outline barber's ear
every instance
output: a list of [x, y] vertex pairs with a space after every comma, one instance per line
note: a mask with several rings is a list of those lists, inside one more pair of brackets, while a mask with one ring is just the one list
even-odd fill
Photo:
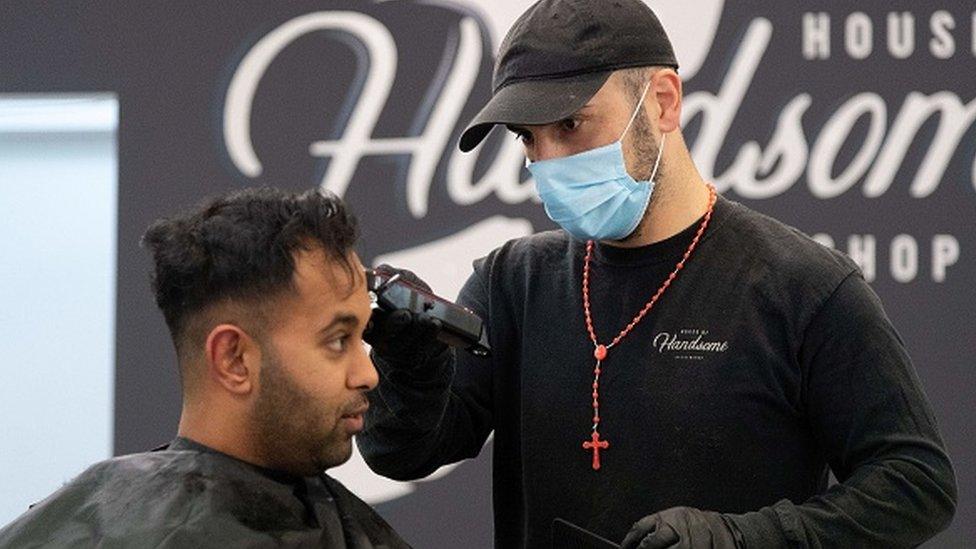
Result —
[[243, 396], [249, 394], [254, 388], [260, 366], [260, 350], [255, 340], [238, 326], [231, 324], [222, 324], [213, 328], [208, 335], [206, 343], [206, 356], [209, 376], [232, 394]]
[[659, 132], [664, 133], [670, 133], [680, 128], [683, 91], [681, 78], [673, 69], [661, 69], [654, 73], [652, 80], [652, 91], [660, 110], [659, 117], [657, 121]]

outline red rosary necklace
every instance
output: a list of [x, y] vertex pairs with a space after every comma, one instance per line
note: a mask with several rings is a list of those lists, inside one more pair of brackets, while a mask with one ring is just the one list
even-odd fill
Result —
[[594, 244], [592, 240], [588, 241], [584, 263], [582, 287], [586, 328], [595, 349], [594, 354], [596, 361], [592, 391], [593, 426], [590, 438], [582, 443], [583, 449], [592, 451], [592, 469], [600, 470], [600, 451], [609, 448], [609, 441], [601, 440], [598, 428], [601, 420], [599, 410], [599, 380], [601, 373], [601, 365], [606, 358], [610, 349], [614, 347], [635, 328], [638, 323], [644, 318], [675, 279], [697, 246], [710, 220], [716, 200], [716, 192], [713, 186], [709, 185], [709, 203], [708, 208], [694, 238], [681, 259], [661, 286], [635, 317], [608, 345], [599, 344], [592, 323], [589, 294], [589, 284], [590, 266]]

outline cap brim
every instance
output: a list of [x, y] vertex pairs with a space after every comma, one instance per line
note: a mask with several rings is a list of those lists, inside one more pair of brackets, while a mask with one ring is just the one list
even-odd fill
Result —
[[513, 83], [499, 90], [474, 118], [462, 134], [459, 141], [460, 151], [468, 152], [476, 147], [496, 124], [534, 125], [548, 124], [564, 119], [582, 108], [599, 90], [613, 72], [611, 71], [584, 74], [560, 79], [530, 80]]

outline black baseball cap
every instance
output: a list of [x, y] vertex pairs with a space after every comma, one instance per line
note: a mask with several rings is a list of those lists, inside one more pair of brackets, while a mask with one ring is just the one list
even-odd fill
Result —
[[464, 152], [470, 151], [482, 141], [496, 124], [538, 125], [552, 123], [572, 115], [596, 94], [615, 70], [653, 65], [679, 68], [672, 45], [658, 18], [643, 0], [540, 0], [523, 13], [510, 29], [500, 47], [493, 73], [492, 97], [471, 122], [460, 138], [459, 147]]

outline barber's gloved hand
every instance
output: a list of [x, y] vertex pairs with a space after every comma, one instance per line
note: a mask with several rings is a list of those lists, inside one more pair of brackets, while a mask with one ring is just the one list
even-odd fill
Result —
[[635, 523], [621, 545], [621, 549], [738, 549], [744, 546], [741, 534], [732, 522], [719, 513], [687, 507], [674, 507], [646, 517]]
[[[363, 339], [372, 346], [374, 354], [386, 362], [397, 367], [410, 368], [420, 366], [431, 358], [443, 354], [447, 349], [447, 345], [437, 340], [437, 335], [441, 328], [440, 322], [426, 314], [415, 314], [408, 310], [400, 309], [390, 312], [375, 309], [372, 314], [369, 325]], [[400, 279], [431, 293], [431, 288], [411, 271], [396, 268], [383, 264], [374, 270], [388, 277], [399, 274]]]

